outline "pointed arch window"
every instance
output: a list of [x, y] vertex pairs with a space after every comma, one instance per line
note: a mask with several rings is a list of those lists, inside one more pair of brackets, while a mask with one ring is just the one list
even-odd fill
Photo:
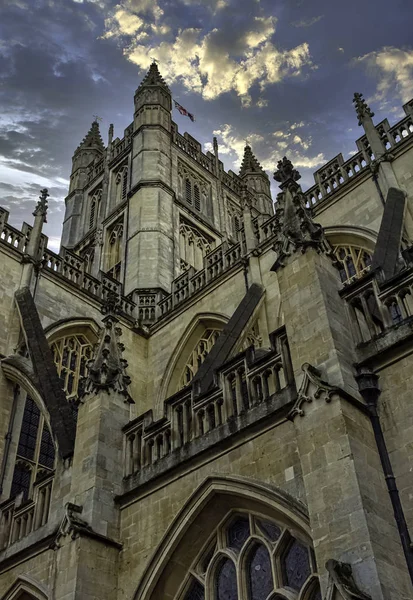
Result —
[[179, 390], [189, 384], [210, 351], [221, 331], [216, 329], [206, 329], [202, 336], [197, 343], [189, 355], [182, 373], [179, 385]]
[[121, 276], [122, 248], [123, 250], [123, 237], [124, 231], [123, 218], [115, 222], [112, 226], [108, 228], [107, 235], [107, 273], [115, 279], [119, 281]]
[[32, 495], [33, 485], [37, 480], [46, 476], [52, 472], [54, 468], [55, 454], [55, 449], [53, 440], [48, 426], [44, 418], [36, 404], [32, 398], [27, 396], [24, 409], [12, 482], [10, 497], [14, 497], [18, 494], [22, 493], [23, 499], [26, 500]]
[[53, 355], [56, 368], [66, 394], [69, 399], [77, 397], [80, 379], [86, 375], [86, 363], [92, 356], [93, 347], [91, 342], [85, 335], [80, 333], [67, 335], [58, 339], [52, 343], [51, 348]]
[[358, 246], [341, 244], [333, 247], [333, 250], [340, 264], [339, 268], [340, 278], [344, 284], [349, 284], [361, 277], [370, 270], [372, 262], [372, 256], [370, 252], [364, 248]]
[[181, 220], [179, 230], [180, 238], [180, 246], [181, 268], [183, 272], [191, 266], [198, 270], [202, 269], [204, 264], [204, 259], [207, 253], [213, 249], [214, 243], [212, 239], [207, 238], [205, 234], [198, 228], [186, 221]]
[[199, 186], [196, 183], [194, 186], [194, 206], [197, 211], [201, 211], [201, 199]]
[[261, 516], [250, 513], [232, 514], [213, 532], [205, 549], [194, 561], [187, 576], [186, 593], [177, 596], [176, 600], [320, 600], [321, 595], [313, 552], [310, 546], [298, 537], [298, 533], [283, 525], [269, 520], [263, 520]]
[[88, 228], [89, 230], [93, 229], [96, 225], [100, 206], [100, 202], [101, 198], [102, 190], [97, 190], [92, 196], [90, 202], [89, 215]]

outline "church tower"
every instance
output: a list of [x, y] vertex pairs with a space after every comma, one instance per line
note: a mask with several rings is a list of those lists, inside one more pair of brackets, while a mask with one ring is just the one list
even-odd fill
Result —
[[154, 61], [146, 76], [136, 91], [134, 101], [135, 107], [133, 128], [131, 189], [129, 195], [129, 208], [126, 247], [126, 259], [125, 290], [127, 294], [137, 288], [155, 288], [169, 291], [175, 274], [174, 263], [174, 192], [171, 186], [171, 113], [172, 105], [171, 94]]

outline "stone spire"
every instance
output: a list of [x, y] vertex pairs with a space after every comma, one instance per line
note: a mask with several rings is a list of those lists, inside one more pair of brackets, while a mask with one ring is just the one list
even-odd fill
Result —
[[160, 86], [164, 88], [169, 94], [170, 92], [169, 88], [160, 73], [156, 62], [153, 61], [145, 77], [142, 81], [138, 88], [138, 91], [145, 87], [150, 86]]
[[122, 331], [117, 327], [118, 319], [116, 315], [120, 313], [119, 298], [114, 292], [108, 294], [108, 297], [102, 309], [102, 313], [106, 315], [102, 318], [103, 329], [93, 357], [87, 364], [88, 374], [83, 383], [83, 389], [80, 395], [82, 397], [88, 394], [96, 394], [103, 390], [107, 391], [108, 393], [112, 390], [122, 394], [127, 402], [133, 402], [127, 389], [131, 381], [126, 372], [128, 364], [126, 360], [122, 358], [122, 353], [124, 349], [124, 345], [118, 341]]
[[274, 175], [274, 179], [278, 182], [282, 191], [277, 197], [276, 211], [277, 223], [276, 227], [278, 232], [277, 239], [274, 248], [277, 254], [277, 259], [271, 270], [276, 271], [283, 266], [286, 258], [299, 250], [304, 253], [308, 247], [313, 247], [319, 252], [324, 252], [334, 257], [331, 248], [326, 240], [322, 226], [313, 221], [311, 211], [306, 205], [306, 199], [298, 182], [301, 177], [300, 173], [294, 168], [290, 160], [285, 157], [277, 163], [277, 170]]
[[47, 199], [49, 196], [48, 190], [45, 188], [40, 191], [40, 193], [39, 200], [33, 213], [33, 216], [38, 217], [38, 216], [42, 217], [42, 222], [47, 222], [47, 218], [46, 220], [47, 215], [48, 203]]
[[248, 174], [256, 173], [258, 174], [267, 176], [265, 172], [252, 151], [250, 144], [246, 144], [244, 151], [244, 155], [241, 166], [239, 174], [241, 178]]
[[104, 152], [105, 148], [100, 132], [99, 124], [96, 118], [92, 123], [91, 127], [79, 146], [78, 145], [77, 151], [92, 148], [97, 149], [102, 152]]

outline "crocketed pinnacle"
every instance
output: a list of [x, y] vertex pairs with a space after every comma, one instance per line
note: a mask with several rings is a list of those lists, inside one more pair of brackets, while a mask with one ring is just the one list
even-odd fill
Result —
[[100, 132], [98, 120], [94, 120], [88, 132], [77, 149], [77, 150], [89, 148], [95, 148], [103, 152], [105, 148]]
[[127, 389], [131, 381], [126, 372], [128, 364], [126, 360], [121, 357], [124, 350], [124, 345], [118, 341], [122, 331], [117, 325], [118, 321], [117, 315], [120, 309], [118, 299], [110, 296], [104, 306], [102, 312], [106, 313], [102, 320], [103, 324], [103, 329], [93, 357], [92, 359], [87, 362], [88, 375], [83, 381], [81, 398], [88, 394], [95, 394], [103, 390], [109, 392], [113, 390], [125, 396], [126, 401], [133, 402]]
[[33, 216], [39, 216], [43, 217], [43, 221], [46, 222], [47, 211], [48, 207], [48, 201], [47, 199], [49, 196], [48, 190], [46, 188], [42, 189], [40, 193], [39, 200], [33, 213]]
[[139, 86], [137, 90], [141, 90], [143, 87], [152, 86], [161, 86], [169, 93], [171, 93], [165, 81], [161, 75], [158, 68], [157, 64], [154, 60], [150, 66], [149, 70]]
[[373, 118], [374, 114], [368, 106], [361, 93], [355, 93], [354, 96], [353, 103], [355, 104], [356, 112], [358, 119], [358, 124], [360, 127], [363, 123], [363, 120], [367, 117]]
[[284, 266], [287, 257], [298, 251], [303, 252], [310, 247], [314, 248], [319, 252], [323, 252], [335, 259], [331, 249], [326, 239], [321, 225], [313, 221], [311, 211], [306, 205], [306, 199], [298, 182], [301, 177], [300, 173], [296, 170], [290, 160], [285, 157], [277, 163], [277, 170], [274, 175], [274, 179], [278, 182], [282, 192], [277, 196], [275, 229], [277, 237], [274, 247], [278, 258], [270, 270], [275, 271]]
[[244, 150], [244, 154], [239, 174], [240, 178], [244, 176], [251, 173], [257, 173], [266, 175], [265, 172], [252, 151], [251, 147], [247, 144]]

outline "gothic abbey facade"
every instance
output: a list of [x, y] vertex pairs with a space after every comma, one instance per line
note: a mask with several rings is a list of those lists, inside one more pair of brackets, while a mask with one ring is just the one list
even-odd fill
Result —
[[345, 161], [340, 153], [315, 173], [315, 186], [303, 192], [299, 173], [286, 157], [273, 166], [280, 193], [272, 201], [269, 178], [247, 144], [239, 175], [225, 171], [216, 142], [207, 154], [190, 134], [181, 135], [171, 117], [171, 93], [154, 63], [135, 94], [134, 120], [120, 140], [111, 130], [105, 147], [96, 121], [74, 153], [60, 254], [50, 251], [42, 229], [47, 213], [47, 190], [42, 190], [32, 221], [20, 230], [8, 225], [8, 212], [0, 208], [0, 411], [0, 596], [1, 600], [402, 600], [413, 599], [413, 557], [409, 529], [413, 528], [413, 248], [413, 100], [404, 106], [405, 117], [392, 127], [386, 119], [377, 125], [360, 93], [354, 99], [362, 135], [357, 141], [358, 152]]

